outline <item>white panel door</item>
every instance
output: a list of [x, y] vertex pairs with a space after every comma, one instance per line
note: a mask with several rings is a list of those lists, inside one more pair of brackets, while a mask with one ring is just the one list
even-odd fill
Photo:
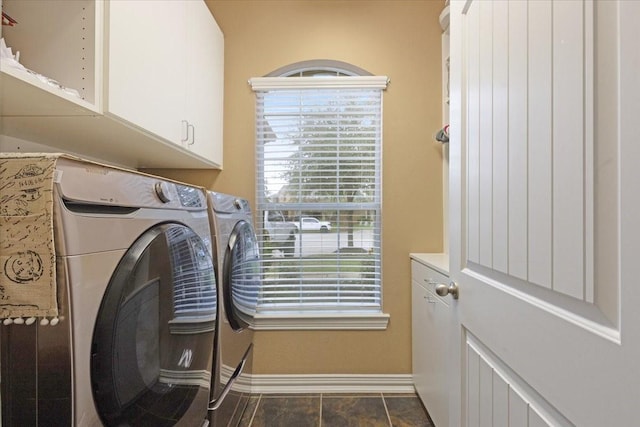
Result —
[[456, 320], [453, 361], [458, 368], [451, 377], [450, 426], [638, 426], [637, 407], [640, 395], [640, 292], [637, 257], [640, 253], [640, 139], [640, 80], [636, 77], [640, 66], [640, 2], [607, 0], [452, 0], [451, 11], [450, 245], [451, 277], [459, 286], [459, 300], [451, 300]]

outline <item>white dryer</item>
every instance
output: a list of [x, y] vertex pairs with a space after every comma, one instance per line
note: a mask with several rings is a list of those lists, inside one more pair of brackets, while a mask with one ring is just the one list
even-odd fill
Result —
[[212, 392], [210, 420], [214, 426], [236, 425], [245, 408], [251, 387], [250, 376], [252, 369], [252, 351], [253, 331], [249, 328], [253, 325], [259, 295], [262, 285], [258, 241], [254, 230], [249, 202], [239, 197], [217, 192], [208, 192], [212, 228], [215, 232], [218, 260], [218, 295], [219, 305], [215, 349], [214, 380]]
[[59, 294], [60, 323], [54, 327], [37, 324], [0, 326], [2, 417], [2, 426], [174, 426], [200, 427], [207, 424], [217, 307], [215, 264], [204, 190], [151, 176], [62, 157], [57, 163], [54, 190], [54, 226], [56, 265]]

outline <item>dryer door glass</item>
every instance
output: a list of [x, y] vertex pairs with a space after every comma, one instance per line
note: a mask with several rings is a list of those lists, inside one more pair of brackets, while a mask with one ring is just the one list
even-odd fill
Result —
[[136, 241], [121, 260], [111, 279], [100, 307], [93, 335], [91, 365], [91, 378], [95, 403], [103, 423], [109, 426], [131, 425], [171, 426], [179, 421], [188, 425], [201, 425], [206, 416], [211, 376], [213, 345], [216, 317], [216, 285], [212, 258], [208, 247], [192, 229], [180, 224], [162, 224], [149, 230]]
[[224, 271], [223, 278], [225, 310], [230, 324], [236, 331], [254, 323], [252, 320], [256, 312], [256, 307], [261, 285], [258, 244], [254, 228], [249, 222], [239, 221], [235, 226], [230, 236], [229, 243], [226, 249], [223, 267]]

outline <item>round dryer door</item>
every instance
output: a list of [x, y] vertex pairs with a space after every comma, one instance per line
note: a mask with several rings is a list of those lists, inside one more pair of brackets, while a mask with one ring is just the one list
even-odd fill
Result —
[[93, 334], [91, 364], [91, 376], [95, 405], [102, 420], [106, 426], [172, 426], [179, 422], [185, 425], [201, 425], [207, 414], [216, 316], [216, 285], [212, 258], [208, 247], [192, 229], [180, 224], [163, 224], [150, 229], [135, 242], [122, 259], [112, 277], [102, 301]]
[[235, 226], [231, 234], [225, 253], [223, 268], [224, 307], [231, 327], [235, 330], [240, 330], [247, 326], [252, 325], [260, 291], [261, 283], [258, 241], [253, 226], [247, 221], [239, 221]]

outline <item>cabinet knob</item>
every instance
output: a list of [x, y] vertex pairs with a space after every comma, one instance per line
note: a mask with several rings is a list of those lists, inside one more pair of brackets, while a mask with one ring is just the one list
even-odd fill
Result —
[[445, 296], [449, 294], [455, 299], [459, 299], [459, 290], [458, 286], [455, 282], [451, 281], [449, 285], [444, 284], [440, 284], [436, 285], [435, 289], [436, 293], [440, 296]]

